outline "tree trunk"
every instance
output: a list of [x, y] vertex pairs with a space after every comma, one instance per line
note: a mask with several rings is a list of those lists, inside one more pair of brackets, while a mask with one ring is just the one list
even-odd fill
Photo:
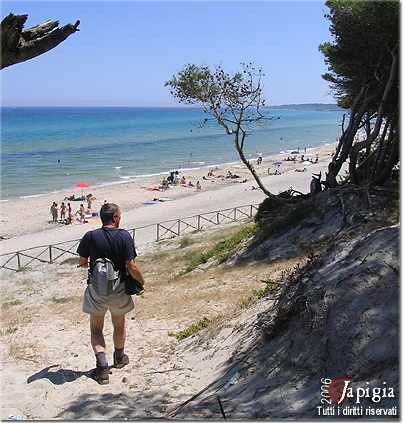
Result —
[[[253, 167], [248, 160], [247, 160], [239, 143], [239, 134], [238, 131], [235, 135], [235, 146], [241, 160], [245, 165], [251, 173], [259, 187], [260, 187], [265, 195], [269, 197], [275, 197], [273, 196], [275, 195], [268, 191], [255, 171]], [[245, 137], [245, 135], [243, 132], [242, 137], [242, 144]]]
[[326, 174], [326, 184], [330, 187], [336, 187], [338, 184], [336, 178], [343, 164], [347, 159], [356, 133], [362, 118], [365, 112], [366, 103], [367, 99], [364, 99], [360, 106], [358, 111], [356, 110], [365, 93], [367, 87], [362, 87], [360, 92], [355, 100], [351, 111], [350, 120], [347, 128], [340, 138], [339, 144], [337, 148], [337, 152], [328, 166], [328, 171]]
[[19, 63], [23, 62], [38, 56], [54, 48], [72, 34], [78, 31], [79, 19], [74, 25], [68, 24], [58, 29], [59, 21], [48, 21], [23, 31], [23, 27], [29, 15], [16, 15], [10, 14], [1, 21], [1, 43], [2, 47], [1, 58], [1, 65], [0, 69]]
[[398, 163], [399, 159], [399, 134], [398, 129], [395, 131], [393, 131], [392, 137], [389, 144], [389, 156], [388, 158], [382, 167], [380, 173], [376, 177], [374, 181], [374, 185], [383, 185], [390, 177], [392, 173], [393, 167]]
[[377, 117], [375, 125], [373, 130], [369, 135], [370, 126], [368, 122], [366, 130], [367, 138], [365, 141], [359, 142], [352, 146], [350, 152], [350, 156], [349, 171], [352, 183], [359, 184], [356, 171], [356, 166], [359, 152], [365, 148], [369, 151], [372, 144], [374, 140], [378, 137], [384, 118], [384, 108], [388, 97], [390, 93], [394, 83], [396, 75], [397, 69], [397, 54], [392, 54], [393, 59], [390, 70], [388, 79], [385, 86], [380, 103], [377, 110]]

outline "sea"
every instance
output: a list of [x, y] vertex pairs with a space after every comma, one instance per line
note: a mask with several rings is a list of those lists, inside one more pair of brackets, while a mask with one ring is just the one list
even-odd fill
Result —
[[[118, 184], [152, 175], [166, 175], [171, 170], [195, 169], [239, 161], [231, 135], [226, 135], [222, 129], [199, 108], [173, 107], [160, 108], [118, 107], [2, 107], [1, 112], [1, 200], [5, 201], [12, 198], [37, 196], [72, 188], [77, 182], [85, 182], [94, 187], [111, 184]], [[254, 159], [259, 154], [265, 156], [276, 153], [333, 144], [340, 134], [343, 111], [337, 110], [300, 110], [286, 107], [264, 111], [265, 119], [249, 128], [244, 148], [247, 158]]]

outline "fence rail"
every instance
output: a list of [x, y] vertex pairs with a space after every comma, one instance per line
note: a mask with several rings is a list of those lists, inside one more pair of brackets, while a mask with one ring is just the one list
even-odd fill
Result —
[[[136, 234], [142, 230], [155, 227], [155, 241], [160, 241], [180, 236], [187, 233], [201, 231], [222, 224], [245, 220], [253, 217], [258, 208], [258, 204], [251, 204], [215, 211], [203, 213], [183, 218], [174, 219], [130, 229], [127, 229], [134, 239]], [[77, 239], [49, 245], [44, 245], [0, 255], [0, 270], [5, 269], [15, 271], [19, 271], [27, 268], [30, 264], [35, 262], [44, 263], [54, 263], [67, 256], [72, 257], [79, 256], [76, 252], [80, 239]]]

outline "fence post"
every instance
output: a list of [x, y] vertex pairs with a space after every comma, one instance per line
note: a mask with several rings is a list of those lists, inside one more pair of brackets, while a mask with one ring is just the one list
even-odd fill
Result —
[[178, 219], [178, 236], [180, 236], [180, 225], [181, 221], [182, 220]]
[[250, 208], [250, 216], [251, 218], [253, 216], [252, 212], [253, 214], [253, 205], [251, 205]]
[[234, 211], [234, 221], [236, 221], [236, 213], [237, 209], [235, 206]]
[[17, 260], [18, 270], [22, 269], [21, 268], [21, 265], [20, 256], [19, 252], [17, 252]]
[[197, 215], [197, 230], [200, 231], [201, 229], [201, 219], [200, 215]]
[[156, 240], [159, 241], [159, 223], [157, 223], [156, 230], [157, 231], [156, 236]]
[[52, 255], [52, 245], [49, 245], [49, 263], [52, 263], [53, 262]]
[[132, 233], [132, 237], [134, 241], [135, 238], [135, 228], [133, 228]]
[[216, 215], [217, 225], [220, 223], [219, 220], [219, 213], [218, 211]]

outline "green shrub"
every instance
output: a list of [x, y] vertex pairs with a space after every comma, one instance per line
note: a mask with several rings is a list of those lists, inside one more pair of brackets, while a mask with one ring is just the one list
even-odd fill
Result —
[[216, 258], [220, 264], [229, 259], [236, 251], [239, 247], [239, 245], [242, 241], [255, 235], [257, 231], [257, 225], [253, 224], [244, 227], [239, 231], [227, 239], [219, 242], [211, 249], [194, 255], [190, 260], [190, 262], [180, 274], [183, 275], [192, 271], [200, 265], [205, 263], [212, 258]]
[[174, 333], [176, 332], [168, 332], [169, 337], [170, 336], [174, 336], [178, 341], [182, 340], [191, 336], [203, 329], [207, 327], [210, 322], [210, 320], [204, 317], [204, 318], [193, 324], [189, 327], [181, 331]]
[[279, 286], [278, 284], [274, 282], [270, 279], [267, 280], [263, 282], [267, 285], [266, 286], [262, 288], [257, 290], [253, 290], [253, 295], [256, 299], [260, 299], [264, 297], [270, 293], [272, 293], [278, 290]]

